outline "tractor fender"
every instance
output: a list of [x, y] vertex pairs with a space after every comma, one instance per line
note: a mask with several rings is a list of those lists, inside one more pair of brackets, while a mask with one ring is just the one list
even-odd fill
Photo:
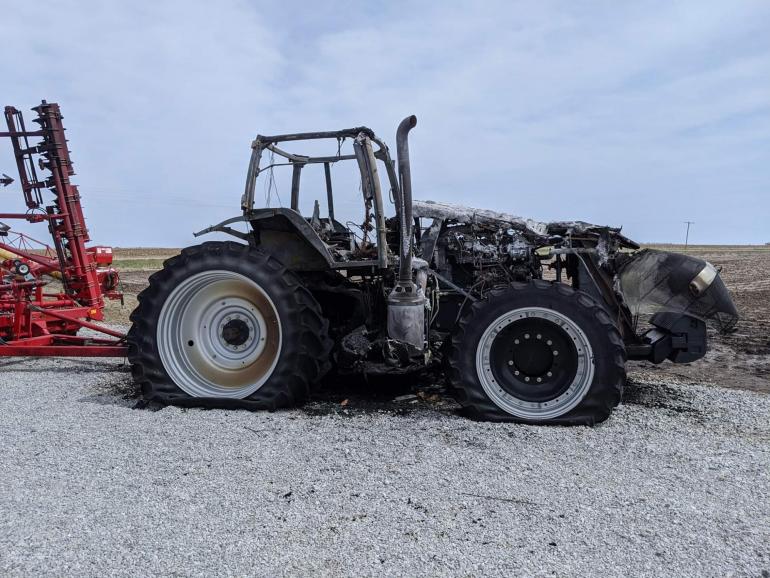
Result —
[[[334, 261], [327, 246], [310, 225], [298, 212], [288, 208], [260, 208], [226, 220], [195, 233], [196, 237], [212, 232], [222, 232], [247, 241], [253, 246], [260, 246], [290, 269], [303, 271], [324, 270], [334, 266]], [[252, 229], [252, 235], [233, 229], [230, 225], [237, 222], [248, 222]]]

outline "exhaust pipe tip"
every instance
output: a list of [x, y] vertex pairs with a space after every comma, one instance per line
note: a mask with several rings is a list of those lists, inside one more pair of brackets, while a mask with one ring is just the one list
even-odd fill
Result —
[[407, 132], [416, 126], [417, 122], [417, 118], [416, 115], [410, 115], [403, 119], [399, 125], [397, 131], [397, 133], [403, 134], [403, 132]]

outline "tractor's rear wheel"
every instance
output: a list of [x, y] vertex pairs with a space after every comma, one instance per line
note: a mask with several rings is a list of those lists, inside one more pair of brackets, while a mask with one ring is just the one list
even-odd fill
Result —
[[320, 306], [292, 272], [264, 251], [233, 242], [210, 242], [184, 249], [180, 255], [166, 261], [163, 269], [151, 277], [149, 287], [138, 296], [139, 305], [131, 315], [132, 327], [128, 334], [129, 358], [135, 380], [141, 385], [145, 400], [188, 405], [274, 409], [293, 405], [303, 400], [328, 369], [331, 344], [328, 334], [328, 322], [322, 317]]
[[590, 297], [563, 284], [536, 281], [528, 284], [515, 284], [509, 288], [493, 291], [484, 299], [473, 304], [461, 321], [453, 338], [449, 359], [449, 372], [458, 400], [471, 417], [482, 420], [551, 424], [590, 425], [605, 420], [620, 400], [625, 379], [625, 348], [618, 329], [604, 309]]

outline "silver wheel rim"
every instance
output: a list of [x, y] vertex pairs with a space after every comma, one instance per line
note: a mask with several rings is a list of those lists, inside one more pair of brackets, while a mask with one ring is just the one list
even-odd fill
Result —
[[[516, 417], [527, 419], [551, 419], [563, 415], [576, 407], [588, 392], [592, 384], [595, 368], [592, 348], [585, 334], [576, 323], [564, 315], [551, 309], [536, 307], [526, 307], [513, 310], [502, 315], [489, 325], [482, 336], [477, 347], [476, 356], [477, 375], [484, 390], [492, 402], [502, 410]], [[543, 402], [533, 402], [518, 398], [501, 387], [494, 375], [490, 358], [490, 352], [495, 339], [501, 331], [514, 322], [533, 317], [553, 323], [566, 333], [573, 342], [577, 353], [577, 369], [574, 378], [567, 389], [557, 397]]]
[[193, 397], [213, 397], [242, 399], [254, 393], [267, 381], [276, 366], [281, 350], [281, 327], [277, 310], [271, 299], [259, 285], [243, 275], [228, 270], [213, 270], [196, 274], [182, 281], [172, 292], [162, 307], [158, 320], [157, 337], [159, 356], [165, 370], [176, 385]]

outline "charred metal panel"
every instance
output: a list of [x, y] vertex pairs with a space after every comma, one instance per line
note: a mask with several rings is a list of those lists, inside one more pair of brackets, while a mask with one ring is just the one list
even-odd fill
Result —
[[649, 315], [662, 311], [673, 311], [689, 314], [710, 321], [722, 332], [729, 332], [735, 327], [739, 318], [738, 312], [723, 281], [710, 263], [692, 256], [649, 249], [645, 249], [625, 258], [617, 271], [622, 293], [633, 314]]
[[288, 267], [299, 269], [305, 267], [312, 271], [327, 268], [333, 265], [334, 261], [328, 248], [308, 222], [297, 213], [289, 209], [279, 209], [262, 209], [251, 212], [248, 218], [254, 230], [258, 231], [261, 244], [276, 252], [276, 256]]

